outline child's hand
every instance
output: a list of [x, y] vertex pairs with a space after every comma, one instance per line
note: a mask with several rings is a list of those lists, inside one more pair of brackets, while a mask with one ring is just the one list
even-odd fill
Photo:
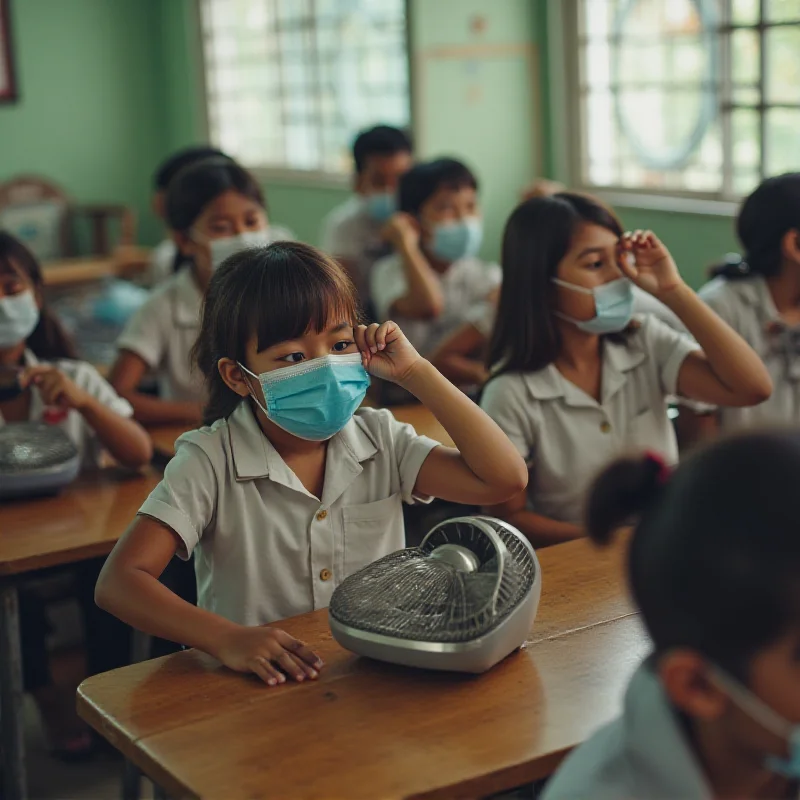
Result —
[[356, 344], [361, 352], [363, 365], [368, 372], [376, 377], [402, 385], [412, 373], [416, 366], [424, 361], [407, 339], [399, 327], [391, 320], [378, 325], [374, 323], [369, 326], [360, 325], [354, 330]]
[[412, 216], [404, 212], [395, 212], [383, 228], [381, 234], [383, 239], [393, 246], [398, 251], [415, 247], [418, 245], [420, 236], [418, 225]]
[[633, 233], [626, 233], [621, 237], [618, 247], [618, 263], [625, 276], [642, 289], [655, 296], [663, 295], [682, 285], [683, 281], [676, 265], [668, 250], [651, 231], [637, 231]]
[[226, 666], [238, 672], [252, 672], [262, 679], [267, 685], [274, 686], [285, 682], [287, 676], [299, 682], [309, 679], [316, 679], [323, 664], [322, 660], [308, 647], [282, 630], [264, 626], [258, 627], [241, 627], [225, 637], [216, 655]]
[[79, 387], [55, 367], [42, 365], [31, 367], [23, 371], [19, 381], [23, 389], [33, 384], [38, 388], [46, 405], [74, 409], [80, 411], [84, 409], [91, 400], [91, 396]]

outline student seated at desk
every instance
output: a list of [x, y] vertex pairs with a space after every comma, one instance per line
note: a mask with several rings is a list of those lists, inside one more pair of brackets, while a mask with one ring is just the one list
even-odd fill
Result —
[[[327, 606], [334, 589], [344, 578], [387, 553], [404, 547], [402, 504], [439, 498], [466, 503], [496, 503], [522, 490], [528, 477], [523, 461], [493, 421], [418, 355], [395, 323], [359, 325], [354, 287], [338, 264], [309, 245], [280, 243], [231, 256], [213, 276], [207, 293], [196, 354], [208, 388], [207, 427], [182, 436], [165, 475], [107, 561], [96, 590], [98, 604], [141, 630], [204, 650], [235, 670], [255, 673], [269, 685], [316, 676], [321, 664], [313, 652], [280, 630], [257, 626]], [[396, 420], [388, 410], [360, 409], [371, 375], [401, 384], [432, 411], [459, 448], [445, 448]], [[162, 570], [176, 553], [185, 558], [195, 551], [200, 608], [187, 604], [157, 582]]]
[[[255, 178], [241, 166], [226, 158], [214, 158], [192, 164], [179, 172], [170, 182], [166, 200], [167, 220], [186, 265], [161, 285], [131, 319], [117, 342], [120, 353], [111, 373], [110, 381], [119, 394], [129, 400], [139, 421], [150, 424], [183, 422], [199, 424], [202, 418], [203, 378], [192, 369], [190, 352], [199, 332], [202, 297], [213, 272], [227, 256], [246, 248], [266, 245], [276, 236], [286, 235], [285, 231], [271, 228], [262, 191]], [[148, 370], [155, 370], [159, 377], [161, 397], [139, 392], [139, 385]]]
[[[167, 225], [166, 208], [166, 199], [168, 186], [173, 177], [187, 166], [211, 158], [227, 158], [223, 152], [210, 146], [196, 146], [182, 149], [173, 154], [159, 166], [154, 176], [154, 190], [152, 200], [152, 211]], [[153, 249], [151, 256], [150, 271], [150, 285], [157, 285], [172, 276], [182, 264], [182, 258], [174, 239], [170, 236]]]
[[797, 798], [800, 787], [800, 508], [796, 501], [796, 483], [800, 468], [800, 433], [784, 431], [733, 437], [687, 459], [672, 475], [663, 461], [652, 455], [622, 460], [607, 468], [589, 493], [587, 531], [598, 543], [607, 543], [616, 529], [636, 521], [628, 559], [628, 580], [655, 650], [639, 668], [629, 684], [620, 718], [603, 728], [568, 757], [544, 791], [543, 800], [646, 798], [709, 800], [716, 798]]
[[[478, 183], [472, 172], [460, 161], [444, 158], [414, 166], [400, 181], [399, 196], [400, 211], [392, 217], [386, 227], [385, 234], [397, 252], [377, 263], [371, 277], [371, 294], [379, 319], [397, 319], [413, 346], [424, 356], [428, 357], [442, 340], [472, 316], [495, 292], [500, 281], [500, 268], [495, 264], [487, 264], [478, 257], [482, 236], [482, 221], [477, 197]], [[483, 365], [477, 360], [465, 359], [453, 366], [448, 377], [457, 384], [478, 384], [485, 378]]]
[[[630, 447], [646, 447], [662, 453], [670, 463], [678, 459], [677, 444], [667, 412], [667, 397], [676, 395], [700, 402], [733, 406], [753, 405], [770, 397], [771, 381], [764, 365], [745, 341], [707, 307], [683, 281], [669, 252], [651, 231], [624, 235], [617, 218], [605, 207], [587, 196], [566, 193], [524, 202], [512, 213], [504, 232], [502, 289], [489, 357], [493, 373], [483, 393], [482, 406], [502, 428], [528, 462], [531, 472], [530, 488], [490, 512], [512, 523], [540, 547], [582, 536], [581, 513], [586, 487], [595, 473]], [[651, 294], [677, 316], [693, 339], [667, 326], [653, 314], [632, 318], [634, 285]]]
[[389, 246], [381, 235], [382, 227], [397, 208], [396, 194], [399, 178], [411, 167], [413, 146], [409, 135], [401, 130], [383, 124], [359, 133], [353, 145], [354, 177], [354, 195], [331, 212], [323, 221], [322, 249], [339, 261], [355, 285], [362, 305], [366, 308], [369, 304], [369, 275], [376, 261], [389, 253]]
[[[16, 374], [16, 381], [4, 379], [0, 402], [0, 424], [46, 420], [61, 427], [78, 448], [84, 466], [97, 466], [104, 452], [110, 453], [120, 464], [135, 468], [148, 464], [152, 453], [149, 437], [131, 417], [132, 409], [90, 365], [75, 359], [75, 347], [51, 310], [44, 304], [42, 269], [31, 252], [10, 234], [0, 231], [0, 371]], [[41, 599], [23, 586], [20, 591], [20, 608], [24, 687], [36, 699], [48, 738], [56, 754], [69, 758], [84, 754], [89, 746], [88, 735], [74, 715], [74, 701], [61, 695], [52, 683], [45, 643], [48, 628]], [[115, 659], [121, 639], [126, 656], [127, 630], [106, 615], [100, 616], [90, 602], [82, 602], [89, 651], [88, 666], [93, 672], [123, 664]], [[101, 566], [97, 559], [78, 566], [79, 583], [93, 584]]]
[[800, 425], [800, 173], [790, 173], [765, 180], [744, 202], [737, 218], [737, 233], [745, 253], [742, 263], [729, 265], [698, 293], [702, 299], [752, 346], [765, 362], [775, 387], [771, 398], [758, 406], [747, 408], [721, 408], [718, 414], [719, 425], [724, 431], [765, 424]]

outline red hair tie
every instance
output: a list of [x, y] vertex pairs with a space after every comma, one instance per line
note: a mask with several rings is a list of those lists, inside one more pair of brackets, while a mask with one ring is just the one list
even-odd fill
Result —
[[672, 472], [671, 468], [660, 453], [652, 450], [647, 450], [644, 454], [645, 459], [654, 465], [658, 468], [656, 478], [659, 485], [663, 485], [666, 484], [670, 477]]

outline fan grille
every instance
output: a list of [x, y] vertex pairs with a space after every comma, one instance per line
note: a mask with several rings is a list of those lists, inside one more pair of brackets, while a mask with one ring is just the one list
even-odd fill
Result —
[[0, 472], [7, 474], [25, 473], [40, 469], [58, 466], [76, 457], [78, 453], [76, 446], [60, 428], [43, 423], [32, 422], [10, 424], [0, 427]]
[[[361, 630], [393, 637], [427, 642], [456, 643], [475, 639], [496, 627], [519, 603], [533, 584], [536, 574], [536, 563], [530, 547], [514, 529], [497, 520], [479, 518], [482, 523], [490, 525], [504, 543], [505, 551], [499, 559], [492, 540], [474, 522], [465, 517], [437, 527], [419, 548], [409, 548], [386, 556], [344, 580], [333, 594], [329, 612], [341, 624]], [[435, 534], [437, 542], [457, 540], [470, 543], [470, 547], [485, 557], [476, 572], [462, 572], [447, 562], [430, 557], [433, 547], [428, 539]]]

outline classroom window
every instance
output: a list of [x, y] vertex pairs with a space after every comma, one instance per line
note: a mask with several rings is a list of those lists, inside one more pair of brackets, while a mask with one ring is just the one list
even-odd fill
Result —
[[344, 175], [352, 170], [350, 147], [358, 130], [379, 123], [408, 127], [410, 114], [405, 0], [201, 0], [207, 103], [211, 137], [216, 144], [249, 167], [262, 167]]
[[577, 0], [572, 16], [577, 33], [578, 114], [580, 131], [578, 173], [586, 186], [733, 199], [749, 192], [763, 177], [800, 168], [800, 151], [797, 144], [800, 127], [800, 0]]

